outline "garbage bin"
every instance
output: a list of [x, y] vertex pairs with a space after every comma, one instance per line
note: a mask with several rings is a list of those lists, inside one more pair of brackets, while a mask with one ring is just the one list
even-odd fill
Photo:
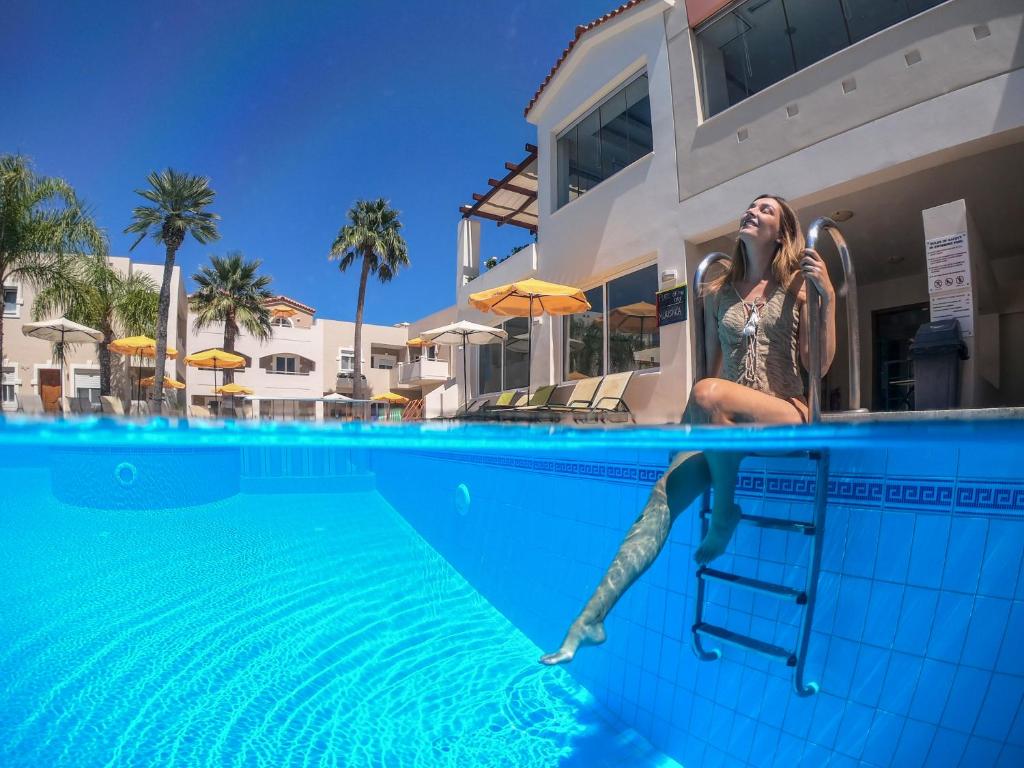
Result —
[[967, 348], [962, 340], [958, 319], [949, 319], [925, 323], [919, 327], [911, 344], [910, 354], [914, 364], [914, 410], [949, 409], [959, 407], [960, 395], [960, 361], [968, 358]]

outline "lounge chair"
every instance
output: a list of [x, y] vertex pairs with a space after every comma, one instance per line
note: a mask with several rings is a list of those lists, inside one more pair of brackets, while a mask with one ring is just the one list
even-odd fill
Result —
[[514, 407], [504, 411], [495, 412], [495, 416], [502, 420], [512, 420], [536, 418], [543, 416], [550, 418], [551, 412], [547, 405], [556, 389], [556, 385], [546, 385], [539, 388], [529, 398], [525, 393], [519, 398]]
[[148, 416], [150, 413], [148, 401], [143, 400], [132, 400], [130, 404], [130, 414], [134, 416]]
[[523, 391], [517, 389], [515, 390], [508, 390], [500, 393], [492, 403], [483, 405], [472, 414], [466, 414], [463, 418], [472, 419], [483, 419], [485, 420], [494, 418], [496, 413], [513, 407]]
[[194, 418], [211, 419], [212, 415], [208, 408], [201, 405], [193, 404], [188, 406], [189, 417]]
[[554, 412], [565, 413], [582, 412], [590, 408], [594, 401], [595, 396], [603, 381], [603, 377], [592, 377], [577, 381], [564, 402], [551, 402], [556, 399], [552, 397], [546, 409]]
[[633, 375], [632, 370], [606, 375], [595, 393], [589, 407], [580, 410], [574, 417], [578, 421], [591, 420], [633, 420], [632, 414], [624, 399], [626, 389]]
[[101, 413], [105, 415], [124, 416], [125, 414], [123, 401], [120, 398], [112, 396], [100, 396]]
[[36, 394], [24, 394], [18, 396], [19, 406], [19, 410], [25, 414], [36, 415], [40, 415], [44, 413], [44, 407], [40, 396]]

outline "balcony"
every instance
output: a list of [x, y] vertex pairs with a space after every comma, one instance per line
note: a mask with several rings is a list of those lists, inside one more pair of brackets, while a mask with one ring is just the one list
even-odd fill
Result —
[[448, 379], [448, 362], [441, 360], [422, 359], [411, 363], [401, 363], [391, 370], [390, 387], [417, 387], [427, 383], [442, 381]]

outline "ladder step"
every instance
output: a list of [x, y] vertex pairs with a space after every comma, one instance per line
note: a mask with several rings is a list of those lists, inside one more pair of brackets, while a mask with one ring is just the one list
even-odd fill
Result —
[[799, 605], [804, 605], [807, 601], [807, 595], [804, 591], [727, 572], [702, 567], [697, 572], [697, 578], [714, 579], [727, 582], [734, 586], [765, 594], [782, 599], [792, 601]]
[[[740, 521], [748, 523], [757, 527], [766, 528], [807, 535], [815, 535], [815, 524], [811, 522], [790, 519], [741, 514]], [[701, 510], [701, 517], [710, 518], [710, 510]]]
[[781, 647], [713, 625], [701, 622], [693, 627], [693, 631], [716, 638], [723, 642], [755, 652], [767, 657], [782, 661], [788, 666], [796, 666], [796, 658], [794, 654]]

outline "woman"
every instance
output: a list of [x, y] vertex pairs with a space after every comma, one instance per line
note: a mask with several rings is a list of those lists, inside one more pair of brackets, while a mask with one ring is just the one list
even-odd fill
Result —
[[[816, 251], [806, 249], [797, 214], [782, 197], [762, 194], [751, 203], [741, 220], [730, 268], [705, 286], [706, 346], [711, 371], [719, 372], [716, 378], [705, 378], [694, 385], [683, 417], [685, 422], [727, 425], [739, 423], [804, 424], [808, 413], [801, 367], [809, 366], [807, 283], [811, 283], [823, 299], [822, 375], [828, 370], [835, 353], [835, 294], [824, 263]], [[702, 566], [723, 553], [740, 519], [741, 511], [734, 501], [735, 482], [742, 453], [715, 452], [685, 452], [676, 457], [653, 489], [647, 505], [629, 531], [597, 589], [571, 625], [559, 650], [539, 659], [549, 665], [570, 662], [581, 645], [599, 644], [605, 640], [604, 619], [621, 596], [657, 557], [676, 517], [710, 486], [714, 493], [709, 531], [693, 557]]]

